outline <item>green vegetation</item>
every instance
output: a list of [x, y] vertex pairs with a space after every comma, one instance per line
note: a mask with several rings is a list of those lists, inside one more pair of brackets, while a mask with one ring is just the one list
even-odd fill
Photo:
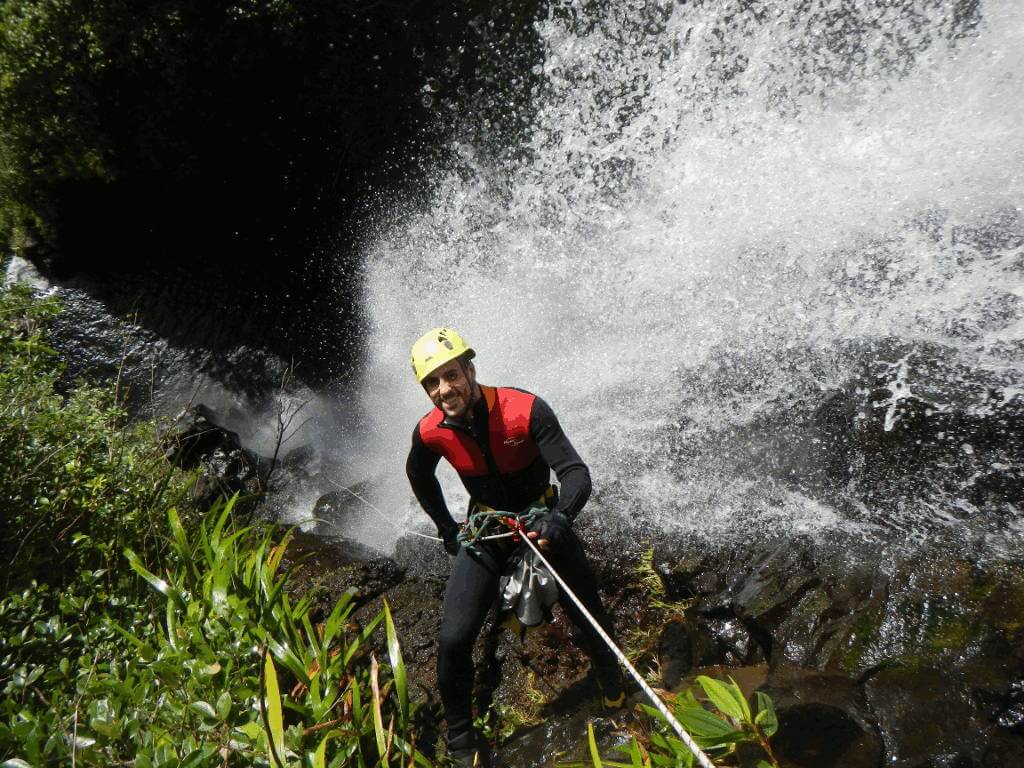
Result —
[[654, 683], [660, 678], [660, 673], [657, 669], [657, 643], [664, 626], [671, 621], [684, 619], [686, 610], [693, 602], [688, 600], [674, 601], [668, 598], [663, 580], [656, 570], [653, 563], [654, 551], [653, 547], [649, 547], [641, 553], [639, 561], [633, 570], [634, 582], [641, 590], [647, 607], [644, 618], [625, 630], [622, 637], [623, 648], [630, 661], [635, 665], [648, 664], [651, 671], [646, 676], [649, 682]]
[[[311, 594], [293, 604], [285, 588], [290, 572], [278, 572], [288, 540], [270, 526], [242, 526], [232, 517], [233, 499], [204, 514], [187, 511], [188, 476], [167, 465], [152, 425], [127, 423], [115, 386], [67, 385], [55, 354], [45, 343], [45, 326], [58, 309], [53, 301], [34, 301], [26, 288], [0, 290], [0, 390], [5, 411], [0, 430], [0, 491], [8, 501], [8, 532], [4, 544], [4, 589], [0, 608], [0, 760], [6, 765], [267, 765], [387, 765], [426, 761], [416, 751], [401, 651], [386, 607], [362, 627], [351, 622], [354, 594], [346, 594], [323, 621], [314, 621]], [[368, 650], [367, 639], [384, 624], [389, 658], [381, 665]], [[172, 506], [166, 517], [155, 510]]]
[[[0, 617], [0, 763], [7, 768], [54, 765], [215, 766], [431, 766], [418, 741], [406, 670], [387, 604], [361, 624], [353, 621], [354, 592], [344, 594], [327, 615], [316, 615], [313, 592], [294, 600], [287, 587], [296, 564], [281, 572], [290, 535], [268, 524], [243, 524], [233, 514], [237, 496], [201, 513], [189, 507], [191, 476], [168, 465], [153, 424], [128, 422], [116, 382], [103, 386], [67, 382], [56, 354], [46, 343], [46, 326], [59, 310], [54, 300], [34, 300], [25, 286], [0, 289], [0, 493], [6, 501], [7, 525]], [[750, 724], [709, 695], [730, 720], [701, 719], [692, 696], [676, 704], [697, 737], [726, 756], [741, 741], [772, 734], [765, 703], [759, 698], [757, 716]], [[644, 738], [655, 765], [669, 764], [654, 755], [673, 754], [674, 738], [656, 729]], [[370, 641], [382, 632], [387, 658], [378, 659]]]
[[113, 592], [117, 586], [112, 572], [119, 568], [120, 548], [128, 545], [158, 549], [156, 522], [150, 510], [180, 502], [187, 490], [188, 477], [166, 463], [152, 424], [127, 422], [116, 385], [97, 386], [81, 383], [72, 387], [62, 378], [63, 366], [45, 340], [45, 329], [59, 308], [53, 299], [34, 301], [27, 287], [19, 285], [0, 291], [0, 484], [0, 498], [4, 498], [7, 533], [0, 548], [4, 591], [24, 589], [35, 581], [58, 589], [76, 580], [81, 572], [102, 571], [88, 590], [103, 589]]
[[[737, 765], [755, 768], [779, 768], [768, 741], [778, 728], [778, 721], [771, 699], [763, 692], [756, 692], [752, 707], [735, 681], [724, 682], [699, 675], [696, 680], [703, 692], [706, 702], [699, 701], [692, 689], [669, 699], [674, 715], [702, 750], [718, 765]], [[654, 707], [641, 705], [642, 709], [653, 718], [657, 728], [640, 737], [634, 736], [629, 743], [617, 748], [627, 761], [602, 759], [597, 748], [592, 725], [589, 729], [589, 743], [592, 762], [595, 767], [610, 766], [614, 768], [650, 768], [655, 765], [688, 768], [696, 763], [692, 752], [674, 733], [663, 714]], [[741, 758], [741, 747], [747, 747]]]

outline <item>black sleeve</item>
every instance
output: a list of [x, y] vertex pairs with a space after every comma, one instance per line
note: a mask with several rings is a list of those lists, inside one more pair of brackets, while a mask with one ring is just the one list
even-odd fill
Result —
[[446, 505], [440, 485], [435, 476], [435, 471], [440, 459], [439, 455], [430, 450], [422, 441], [418, 427], [413, 432], [412, 445], [407, 459], [406, 470], [411, 487], [419, 503], [435, 523], [439, 536], [443, 537], [455, 530], [457, 526]]
[[555, 473], [560, 485], [558, 502], [555, 510], [564, 513], [571, 521], [578, 515], [587, 501], [591, 492], [591, 480], [588, 468], [567, 438], [549, 405], [538, 396], [532, 407], [530, 426], [530, 433], [540, 450], [542, 457]]

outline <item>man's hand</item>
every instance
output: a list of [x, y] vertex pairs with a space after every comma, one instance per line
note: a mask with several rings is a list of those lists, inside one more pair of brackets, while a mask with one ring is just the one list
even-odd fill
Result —
[[551, 511], [535, 521], [528, 530], [527, 537], [536, 541], [538, 548], [544, 551], [557, 551], [564, 543], [572, 523], [567, 516], [560, 512]]
[[456, 526], [443, 532], [442, 533], [443, 546], [447, 553], [453, 557], [457, 555], [461, 547], [457, 537], [459, 530]]

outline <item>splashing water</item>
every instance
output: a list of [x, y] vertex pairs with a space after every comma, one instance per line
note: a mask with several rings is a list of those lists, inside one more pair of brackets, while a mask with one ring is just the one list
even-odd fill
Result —
[[[599, 11], [584, 3], [557, 6], [538, 26], [546, 48], [530, 136], [511, 161], [491, 148], [455, 144], [452, 166], [437, 169], [436, 193], [428, 207], [383, 231], [367, 250], [364, 280], [368, 324], [360, 408], [367, 445], [359, 450], [368, 473], [380, 472], [375, 497], [404, 524], [423, 524], [402, 472], [412, 426], [429, 406], [408, 372], [408, 346], [426, 328], [451, 323], [476, 346], [481, 381], [530, 388], [550, 401], [596, 478], [591, 514], [618, 514], [652, 527], [724, 534], [782, 528], [814, 532], [839, 528], [916, 542], [937, 526], [960, 530], [968, 517], [933, 498], [879, 505], [838, 486], [824, 497], [763, 468], [743, 448], [754, 424], [785, 426], [825, 393], [857, 378], [884, 340], [941, 350], [951, 371], [969, 371], [1005, 402], [1021, 397], [1024, 323], [1024, 8], [1015, 0], [970, 3], [809, 0], [790, 10], [759, 2], [673, 3], [621, 2]], [[442, 476], [454, 511], [465, 497], [451, 472]], [[1014, 541], [1020, 517], [1012, 514], [1000, 541]], [[895, 425], [898, 415], [889, 401], [880, 416]]]

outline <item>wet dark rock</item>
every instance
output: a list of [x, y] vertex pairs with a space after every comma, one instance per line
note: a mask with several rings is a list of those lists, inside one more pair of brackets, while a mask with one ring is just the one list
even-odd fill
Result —
[[344, 539], [327, 540], [311, 534], [297, 531], [292, 534], [282, 567], [298, 566], [289, 583], [291, 591], [298, 594], [314, 593], [318, 621], [327, 617], [336, 602], [346, 591], [354, 590], [357, 604], [369, 603], [389, 589], [401, 583], [405, 575], [395, 562], [369, 547]]
[[316, 449], [311, 445], [303, 445], [287, 452], [280, 460], [282, 468], [291, 470], [306, 471], [315, 461], [317, 457]]
[[772, 697], [781, 727], [772, 742], [774, 754], [785, 764], [797, 768], [873, 768], [881, 764], [883, 754], [881, 738], [862, 689], [856, 682], [842, 675], [826, 674], [792, 667], [774, 670], [762, 690]]
[[378, 525], [381, 521], [365, 499], [371, 494], [368, 489], [369, 483], [360, 483], [343, 490], [328, 477], [331, 486], [338, 489], [319, 496], [314, 503], [310, 516], [314, 526], [311, 532], [330, 539], [359, 528], [364, 521], [372, 516], [373, 524]]
[[674, 689], [693, 669], [718, 665], [733, 666], [746, 666], [765, 662], [764, 652], [740, 621], [734, 618], [709, 618], [692, 611], [686, 618], [671, 621], [663, 627], [658, 638], [656, 659], [661, 672], [663, 688]]
[[452, 558], [443, 547], [441, 543], [406, 533], [396, 544], [394, 558], [411, 577], [439, 582], [444, 582], [450, 573]]
[[263, 491], [265, 475], [269, 462], [243, 447], [237, 434], [217, 425], [215, 413], [200, 403], [183, 411], [176, 420], [172, 428], [164, 432], [161, 438], [167, 459], [175, 465], [187, 469], [202, 469], [193, 491], [194, 500], [200, 508], [208, 507], [218, 498], [232, 496], [235, 492], [247, 497]]
[[737, 665], [742, 654], [723, 640], [723, 627], [742, 627], [769, 661], [770, 673], [765, 689], [775, 698], [780, 712], [780, 748], [792, 765], [877, 765], [881, 753], [886, 763], [911, 768], [929, 765], [1015, 765], [1024, 743], [1019, 731], [1024, 699], [1019, 682], [1024, 661], [1024, 571], [1016, 565], [993, 563], [983, 567], [940, 546], [891, 560], [860, 550], [855, 542], [835, 542], [833, 546], [791, 538], [719, 547], [693, 547], [692, 542], [662, 542], [653, 560], [670, 596], [694, 599], [684, 622], [664, 630], [662, 648], [671, 649], [661, 665], [675, 677], [688, 658], [696, 668], [710, 664]]
[[[776, 363], [788, 373], [780, 394], [762, 403], [749, 418], [738, 423], [726, 419], [719, 427], [687, 429], [685, 423], [666, 425], [660, 437], [669, 447], [669, 453], [692, 476], [694, 466], [741, 476], [770, 477], [789, 488], [834, 506], [843, 498], [872, 508], [871, 520], [885, 520], [884, 510], [898, 511], [901, 504], [931, 500], [940, 504], [945, 514], [966, 520], [972, 516], [1010, 516], [1024, 494], [1024, 401], [1011, 374], [965, 365], [958, 350], [935, 344], [886, 338], [852, 341], [822, 357], [820, 349], [799, 349]], [[738, 381], [757, 381], [753, 361], [739, 354], [724, 356], [682, 385], [692, 399], [678, 403], [681, 413], [736, 399]], [[836, 386], [822, 388], [836, 355], [853, 375]], [[941, 534], [943, 527], [917, 520], [918, 527]], [[778, 373], [765, 370], [765, 378]]]
[[[431, 581], [425, 581], [415, 578], [406, 578], [390, 586], [382, 596], [387, 600], [401, 644], [404, 659], [410, 678], [410, 697], [419, 704], [435, 704], [439, 702], [436, 673], [437, 640], [439, 636], [443, 586]], [[365, 602], [353, 615], [354, 619], [363, 624], [367, 623], [381, 610], [382, 604], [379, 598]], [[373, 640], [376, 652], [385, 658], [387, 651], [383, 633], [378, 633]]]
[[[553, 758], [569, 761], [581, 761], [586, 765], [592, 764], [586, 743], [588, 722], [593, 724], [596, 745], [603, 756], [614, 755], [612, 748], [628, 741], [629, 737], [627, 730], [615, 719], [599, 716], [592, 710], [584, 708], [559, 718], [547, 718], [535, 725], [523, 729], [511, 737], [500, 749], [496, 755], [501, 765], [519, 768], [545, 768], [552, 765]], [[552, 745], [561, 745], [553, 749]]]
[[[259, 347], [260, 334], [266, 334], [266, 325], [254, 321], [251, 303], [225, 307], [221, 284], [200, 287], [188, 269], [162, 275], [121, 274], [117, 280], [96, 280], [81, 275], [67, 279], [45, 276], [22, 258], [12, 257], [4, 280], [29, 282], [34, 287], [58, 298], [62, 308], [51, 324], [47, 342], [58, 351], [66, 367], [62, 382], [70, 388], [76, 380], [119, 381], [119, 395], [133, 415], [170, 417], [180, 411], [184, 404], [198, 399], [214, 405], [224, 418], [233, 403], [243, 404], [247, 413], [260, 409], [279, 388], [288, 365], [285, 359]], [[196, 308], [200, 294], [209, 312], [182, 312], [182, 307]], [[254, 343], [243, 341], [243, 334]]]
[[981, 695], [982, 700], [988, 705], [990, 718], [994, 721], [998, 728], [1014, 734], [1024, 734], [1024, 680], [1015, 680], [1009, 684], [1005, 693], [990, 695]]
[[671, 689], [678, 685], [681, 681], [694, 666], [694, 644], [690, 634], [684, 622], [676, 620], [666, 624], [662, 630], [658, 641], [657, 654], [662, 680], [662, 686], [667, 689]]
[[969, 681], [947, 669], [923, 667], [917, 669], [905, 668], [887, 668], [866, 682], [865, 688], [870, 706], [878, 718], [879, 727], [886, 741], [887, 764], [903, 768], [938, 765], [988, 766], [1020, 765], [1024, 755], [1024, 742], [1018, 738], [1011, 740], [997, 734], [981, 720], [972, 700]]

